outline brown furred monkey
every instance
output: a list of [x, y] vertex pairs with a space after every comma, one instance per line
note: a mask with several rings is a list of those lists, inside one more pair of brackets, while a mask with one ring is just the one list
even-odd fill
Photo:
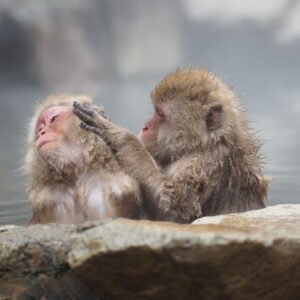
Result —
[[[84, 95], [71, 96], [66, 94], [48, 97], [42, 104], [38, 106], [32, 119], [28, 139], [28, 149], [25, 161], [25, 169], [28, 179], [27, 187], [33, 212], [31, 223], [80, 223], [86, 221], [91, 221], [114, 217], [138, 218], [141, 210], [140, 205], [140, 193], [138, 183], [124, 172], [115, 158], [107, 144], [98, 136], [81, 129], [79, 125], [80, 121], [72, 112], [72, 106], [74, 99], [84, 105], [92, 104], [92, 99]], [[95, 108], [102, 116], [104, 112]]]
[[92, 109], [87, 109], [75, 103], [74, 112], [84, 122], [80, 125], [87, 130], [92, 131], [104, 138], [116, 154], [117, 159], [127, 172], [140, 183], [147, 212], [154, 219], [167, 220], [184, 223], [188, 223], [201, 216], [231, 213], [264, 208], [268, 189], [268, 182], [262, 175], [260, 164], [260, 144], [248, 127], [245, 114], [232, 90], [218, 78], [205, 70], [199, 69], [184, 69], [168, 75], [159, 83], [151, 94], [155, 112], [153, 118], [145, 124], [140, 135], [143, 144], [129, 131], [120, 127], [105, 119]]

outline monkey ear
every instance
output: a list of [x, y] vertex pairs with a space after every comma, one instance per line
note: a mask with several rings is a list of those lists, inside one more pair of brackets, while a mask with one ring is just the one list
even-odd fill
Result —
[[215, 130], [221, 127], [223, 122], [223, 109], [222, 105], [215, 105], [211, 107], [210, 108], [206, 117], [206, 125], [208, 130]]

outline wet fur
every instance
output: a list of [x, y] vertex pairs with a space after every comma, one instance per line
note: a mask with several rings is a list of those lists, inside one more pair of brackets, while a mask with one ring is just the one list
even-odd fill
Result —
[[100, 128], [114, 151], [121, 166], [134, 178], [140, 183], [146, 207], [149, 215], [154, 219], [167, 220], [184, 223], [188, 223], [201, 216], [224, 214], [234, 212], [240, 212], [265, 207], [268, 188], [268, 180], [262, 175], [260, 147], [261, 143], [249, 128], [247, 118], [236, 96], [230, 88], [222, 82], [219, 78], [205, 70], [199, 69], [186, 69], [177, 71], [168, 75], [156, 86], [151, 95], [154, 106], [162, 108], [166, 113], [166, 119], [148, 144], [146, 149], [132, 133], [102, 118], [97, 113], [93, 113], [94, 127]]
[[[72, 107], [73, 101], [88, 105], [92, 104], [92, 99], [84, 95], [55, 95], [48, 98], [36, 108], [30, 125], [27, 146], [27, 153], [25, 159], [25, 171], [27, 178], [27, 189], [33, 212], [31, 223], [78, 223], [119, 216], [133, 218], [138, 218], [140, 211], [140, 192], [137, 182], [126, 174], [117, 161], [108, 145], [98, 136], [83, 130], [79, 128], [80, 121], [74, 114], [71, 119], [73, 130], [69, 133], [78, 137], [76, 147], [82, 150], [82, 161], [74, 161], [70, 158], [57, 152], [44, 159], [39, 155], [35, 147], [35, 128], [39, 114], [50, 106], [65, 105]], [[107, 215], [101, 217], [96, 213], [97, 207], [90, 207], [88, 201], [93, 190], [99, 187], [100, 195], [103, 199]]]

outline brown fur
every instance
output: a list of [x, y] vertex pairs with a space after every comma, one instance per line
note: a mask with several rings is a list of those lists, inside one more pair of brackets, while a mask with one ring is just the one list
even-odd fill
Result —
[[[148, 152], [132, 133], [100, 117], [97, 113], [93, 113], [94, 127], [102, 129], [97, 133], [105, 137], [114, 150], [119, 161], [126, 171], [140, 183], [148, 212], [153, 219], [169, 220], [186, 223], [203, 216], [245, 211], [265, 207], [268, 188], [268, 182], [262, 175], [260, 163], [260, 143], [248, 127], [246, 115], [242, 110], [239, 102], [232, 90], [213, 74], [201, 69], [185, 69], [168, 75], [159, 83], [151, 94], [154, 106], [163, 110], [166, 114], [166, 119], [159, 127], [152, 140], [146, 145]], [[150, 158], [149, 151], [154, 158], [156, 163]]]
[[[71, 111], [73, 101], [88, 105], [92, 104], [92, 99], [84, 95], [55, 95], [48, 98], [37, 106], [29, 128], [27, 152], [25, 160], [25, 171], [28, 179], [27, 188], [33, 212], [33, 217], [31, 223], [46, 223], [50, 222], [65, 223], [78, 223], [112, 217], [123, 217], [138, 218], [140, 209], [140, 194], [138, 184], [129, 176], [122, 169], [107, 145], [100, 137], [82, 130], [79, 126], [80, 121], [74, 114], [71, 118], [72, 131], [68, 134], [77, 137], [77, 144], [73, 146], [81, 150], [82, 157], [81, 161], [73, 160], [71, 153], [68, 158], [58, 153], [54, 153], [45, 159], [40, 156], [35, 146], [35, 129], [38, 117], [47, 107], [60, 105], [69, 106]], [[102, 193], [102, 197], [91, 206], [91, 196], [93, 191]], [[100, 209], [106, 212], [99, 215]], [[103, 203], [100, 202], [103, 197]]]

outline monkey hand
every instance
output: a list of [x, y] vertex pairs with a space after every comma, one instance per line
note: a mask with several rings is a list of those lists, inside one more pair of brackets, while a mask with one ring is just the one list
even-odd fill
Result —
[[94, 133], [102, 138], [112, 149], [112, 150], [116, 150], [118, 144], [123, 141], [127, 137], [133, 135], [131, 132], [115, 124], [107, 119], [103, 112], [99, 110], [96, 106], [90, 106], [82, 105], [74, 101], [73, 106], [73, 112], [82, 122], [79, 126], [83, 129]]
[[90, 131], [101, 137], [102, 139], [106, 140], [107, 138], [107, 123], [110, 123], [103, 115], [96, 106], [92, 106], [82, 105], [75, 101], [73, 103], [73, 112], [82, 122], [81, 124], [80, 122], [80, 127], [85, 130]]
[[106, 119], [110, 120], [109, 119], [104, 110], [104, 107], [103, 106], [99, 106], [92, 104], [83, 104], [83, 106], [87, 108], [91, 108], [93, 109]]
[[[156, 170], [156, 165], [144, 146], [133, 132], [114, 123], [106, 119], [94, 108], [81, 105], [75, 102], [73, 104], [73, 111], [76, 116], [78, 116], [81, 121], [80, 127], [101, 137], [110, 148], [116, 156], [117, 159], [124, 169], [134, 178], [136, 169], [139, 172], [140, 163], [133, 164], [132, 160], [140, 161], [146, 170]], [[131, 159], [126, 158], [130, 154]], [[148, 157], [145, 163], [145, 156]], [[144, 173], [142, 177], [146, 177]], [[139, 167], [135, 168], [137, 164]]]

